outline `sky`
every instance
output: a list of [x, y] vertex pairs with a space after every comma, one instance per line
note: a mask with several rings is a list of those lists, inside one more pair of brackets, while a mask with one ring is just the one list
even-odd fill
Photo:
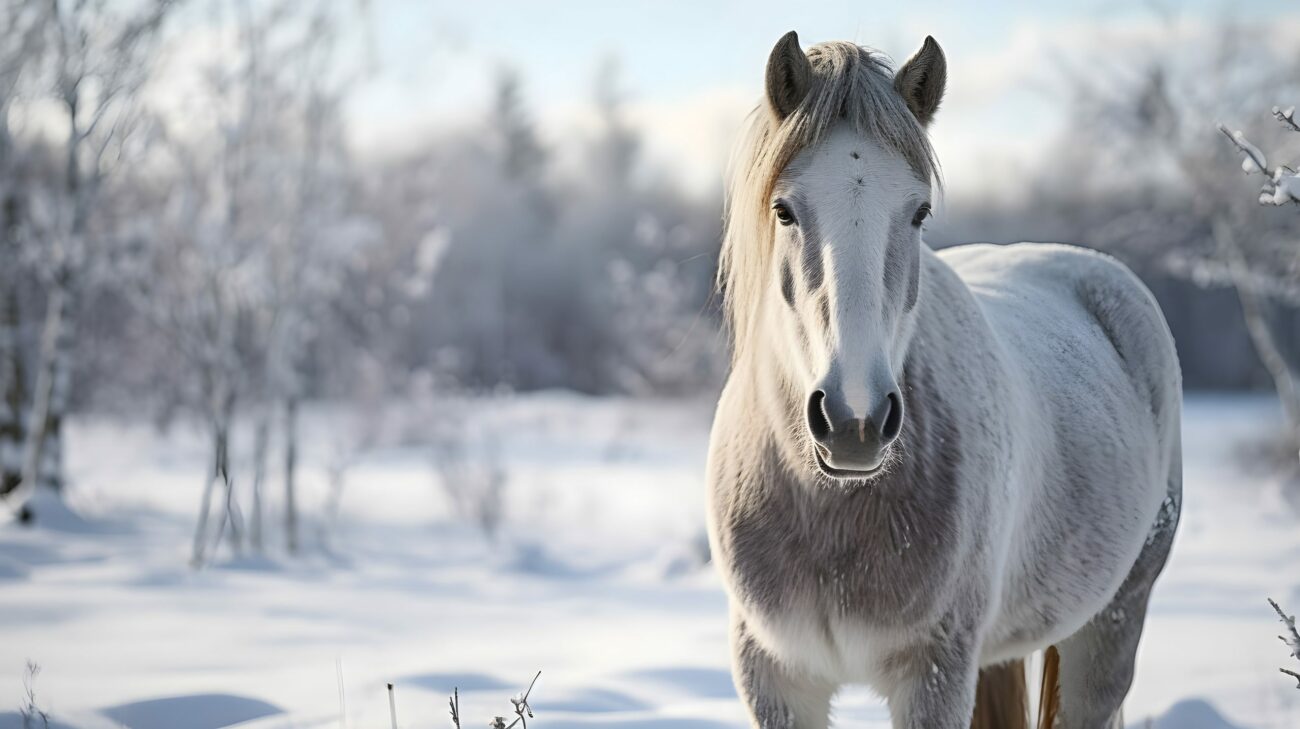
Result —
[[949, 67], [948, 94], [932, 131], [949, 193], [992, 196], [1015, 189], [1060, 139], [1068, 94], [1061, 82], [1066, 72], [1086, 73], [1144, 53], [1194, 52], [1198, 39], [1223, 18], [1274, 18], [1278, 27], [1300, 33], [1300, 11], [1265, 2], [1228, 4], [1220, 0], [1128, 2], [1122, 0], [974, 2], [970, 1], [777, 3], [770, 0], [552, 0], [338, 0], [365, 8], [349, 30], [357, 58], [364, 56], [373, 71], [347, 105], [354, 143], [362, 153], [401, 152], [442, 131], [471, 129], [488, 116], [493, 79], [505, 67], [521, 73], [525, 103], [560, 160], [594, 123], [591, 101], [598, 66], [611, 60], [617, 64], [629, 122], [643, 133], [649, 173], [683, 184], [696, 194], [720, 193], [723, 167], [743, 117], [761, 97], [764, 65], [773, 43], [788, 30], [796, 30], [803, 45], [847, 39], [882, 50], [900, 64], [932, 34], [946, 51]]

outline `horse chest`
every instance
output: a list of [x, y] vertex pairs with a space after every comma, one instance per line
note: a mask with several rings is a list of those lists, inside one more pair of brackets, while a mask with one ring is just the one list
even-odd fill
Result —
[[749, 625], [770, 650], [815, 672], [851, 680], [872, 681], [873, 665], [912, 627], [925, 623], [941, 600], [952, 573], [952, 548], [943, 514], [919, 514], [920, 504], [863, 492], [846, 492], [775, 500], [744, 515], [733, 515], [720, 541], [719, 561]]

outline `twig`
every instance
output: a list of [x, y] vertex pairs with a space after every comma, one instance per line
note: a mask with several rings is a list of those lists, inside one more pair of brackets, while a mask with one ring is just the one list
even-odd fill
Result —
[[[1287, 615], [1276, 602], [1269, 597], [1268, 601], [1286, 627], [1289, 635], [1277, 636], [1291, 651], [1291, 657], [1300, 659], [1300, 633], [1297, 629], [1295, 617]], [[1300, 689], [1300, 673], [1286, 668], [1279, 668], [1280, 672], [1297, 679], [1297, 688]]]
[[1286, 109], [1282, 109], [1277, 106], [1273, 106], [1272, 112], [1275, 118], [1281, 123], [1289, 128], [1293, 131], [1300, 132], [1300, 124], [1297, 124], [1294, 118], [1295, 107], [1293, 106]]
[[[1259, 204], [1281, 205], [1300, 202], [1300, 180], [1293, 169], [1287, 165], [1283, 164], [1270, 171], [1265, 154], [1240, 131], [1232, 132], [1221, 122], [1216, 126], [1247, 159], [1243, 161], [1242, 169], [1248, 174], [1258, 171], [1270, 181], [1261, 189], [1258, 199]], [[1274, 107], [1274, 116], [1285, 124], [1294, 126], [1293, 109], [1281, 110]]]
[[1245, 154], [1260, 171], [1267, 176], [1269, 175], [1267, 161], [1264, 157], [1262, 152], [1240, 132], [1233, 132], [1221, 123], [1216, 126], [1238, 150]]
[[40, 672], [39, 665], [28, 659], [26, 666], [26, 675], [23, 681], [25, 696], [25, 702], [19, 711], [24, 729], [35, 726], [35, 722], [39, 720], [41, 729], [48, 729], [50, 724], [48, 712], [41, 709], [37, 702], [34, 686], [36, 678]]
[[[488, 723], [489, 729], [513, 729], [517, 724], [522, 729], [527, 729], [527, 718], [534, 718], [533, 710], [527, 701], [541, 673], [540, 669], [530, 683], [526, 690], [510, 699], [513, 706], [516, 718], [508, 724], [504, 716], [496, 716]], [[454, 687], [452, 696], [449, 701], [451, 719], [456, 729], [461, 729], [458, 699], [458, 689]]]
[[521, 723], [523, 729], [527, 729], [526, 714], [528, 718], [533, 718], [532, 710], [528, 703], [528, 698], [536, 682], [540, 676], [540, 669], [524, 693], [511, 698], [517, 717], [517, 721]]

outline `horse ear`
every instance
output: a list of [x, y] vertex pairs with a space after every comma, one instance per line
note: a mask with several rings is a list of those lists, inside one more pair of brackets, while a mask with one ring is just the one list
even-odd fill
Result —
[[791, 114], [804, 99], [810, 88], [813, 74], [810, 61], [800, 47], [796, 31], [790, 31], [777, 42], [770, 54], [766, 70], [766, 94], [770, 109], [778, 120], [783, 120]]
[[928, 126], [939, 107], [946, 87], [946, 58], [938, 43], [931, 36], [927, 36], [921, 49], [901, 67], [895, 76], [894, 83], [895, 90], [902, 96], [911, 112], [923, 126]]

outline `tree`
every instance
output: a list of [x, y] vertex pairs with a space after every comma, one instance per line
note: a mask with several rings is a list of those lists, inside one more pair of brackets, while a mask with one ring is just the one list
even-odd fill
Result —
[[[1290, 365], [1277, 343], [1266, 317], [1262, 293], [1236, 235], [1226, 220], [1215, 220], [1214, 236], [1240, 300], [1246, 324], [1261, 360], [1272, 376], [1286, 415], [1292, 447], [1300, 454], [1300, 392]], [[1225, 125], [1216, 126], [1243, 155], [1242, 168], [1247, 175], [1262, 174], [1267, 180], [1257, 197], [1260, 204], [1279, 206], [1300, 202], [1300, 179], [1293, 168], [1280, 164], [1270, 171], [1267, 157], [1240, 131], [1230, 132]], [[1293, 117], [1294, 107], [1283, 110], [1275, 106], [1272, 115], [1290, 132], [1300, 131]], [[1300, 290], [1300, 283], [1287, 282], [1288, 293]]]
[[[334, 25], [329, 3], [278, 2], [255, 9], [248, 3], [231, 3], [236, 49], [208, 66], [199, 96], [211, 125], [168, 134], [164, 147], [173, 172], [157, 207], [160, 218], [150, 274], [135, 295], [138, 310], [166, 334], [196, 380], [187, 388], [189, 408], [208, 425], [213, 453], [195, 531], [192, 561], [201, 565], [224, 540], [237, 552], [248, 546], [259, 551], [265, 546], [264, 502], [273, 422], [278, 422], [282, 451], [284, 538], [290, 554], [301, 547], [296, 487], [299, 403], [309, 393], [319, 337], [333, 325], [334, 302], [348, 293], [342, 284], [374, 236], [371, 225], [353, 206], [353, 175], [348, 158], [340, 104], [351, 78], [335, 78]], [[250, 516], [246, 525], [230, 447], [238, 413], [251, 413], [255, 422]], [[213, 521], [213, 498], [219, 493], [220, 503]]]
[[138, 129], [142, 116], [137, 93], [147, 77], [148, 68], [162, 24], [173, 4], [171, 0], [155, 0], [133, 14], [121, 15], [109, 0], [48, 0], [39, 27], [50, 53], [49, 95], [58, 106], [66, 126], [62, 178], [50, 195], [44, 216], [31, 222], [39, 246], [38, 267], [46, 294], [44, 322], [41, 331], [30, 413], [26, 426], [21, 481], [30, 491], [41, 487], [58, 492], [63, 486], [63, 425], [70, 401], [79, 305], [105, 257], [107, 242], [93, 227], [105, 185], [115, 173], [127, 139]]
[[0, 6], [0, 23], [11, 30], [0, 40], [0, 258], [8, 262], [0, 271], [0, 499], [13, 492], [21, 482], [27, 396], [23, 349], [21, 345], [22, 308], [20, 300], [20, 288], [24, 254], [22, 241], [26, 202], [25, 189], [25, 154], [11, 128], [10, 109], [24, 82], [30, 79], [42, 59], [44, 40], [40, 31], [43, 13], [31, 3], [10, 3]]

